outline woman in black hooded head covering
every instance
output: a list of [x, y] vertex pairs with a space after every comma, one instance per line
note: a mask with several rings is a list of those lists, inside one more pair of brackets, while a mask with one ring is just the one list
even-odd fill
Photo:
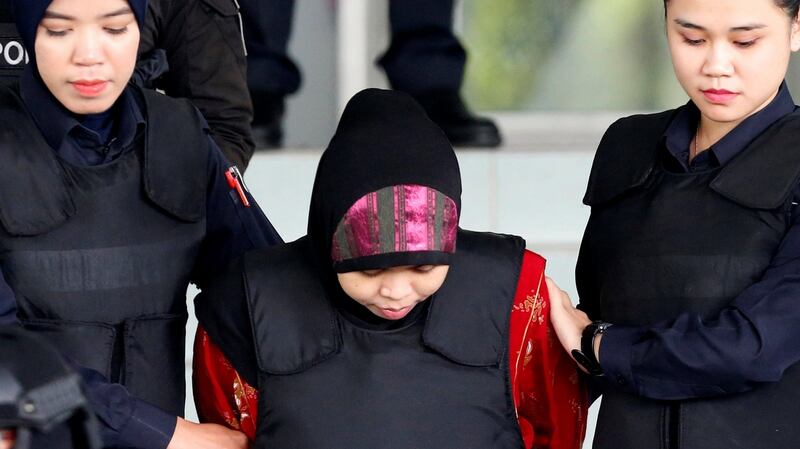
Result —
[[334, 138], [320, 160], [312, 195], [307, 235], [295, 242], [246, 254], [241, 266], [204, 291], [196, 300], [197, 315], [209, 333], [200, 332], [195, 349], [195, 390], [200, 418], [241, 428], [261, 447], [293, 447], [302, 449], [421, 448], [578, 448], [582, 438], [584, 401], [573, 362], [552, 342], [543, 313], [548, 304], [543, 285], [544, 260], [527, 250], [520, 237], [459, 230], [461, 183], [457, 159], [446, 137], [407, 94], [370, 89], [358, 94], [347, 104]]
[[130, 85], [147, 2], [143, 0], [13, 0], [14, 16], [31, 59], [17, 86], [0, 88], [0, 270], [16, 299], [9, 308], [7, 295], [0, 296], [0, 310], [14, 309], [23, 326], [42, 335], [81, 368], [93, 410], [99, 415], [105, 447], [166, 448], [244, 447], [244, 436], [217, 426], [196, 426], [177, 417], [184, 413], [185, 291], [190, 281], [202, 286], [209, 273], [226, 268], [228, 261], [246, 251], [280, 241], [278, 235], [244, 189], [210, 137], [204, 120], [190, 104]]

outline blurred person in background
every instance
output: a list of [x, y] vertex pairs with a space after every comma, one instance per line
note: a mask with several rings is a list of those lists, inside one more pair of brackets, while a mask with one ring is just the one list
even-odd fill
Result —
[[[441, 127], [453, 145], [475, 147], [498, 147], [502, 140], [499, 130], [493, 121], [473, 114], [465, 104], [460, 94], [466, 61], [466, 52], [453, 32], [453, 16], [454, 0], [389, 0], [389, 15], [391, 43], [378, 62], [385, 72], [392, 88], [408, 93], [420, 103], [434, 122]], [[285, 110], [285, 98], [299, 89], [301, 82], [300, 70], [288, 54], [288, 43], [292, 27], [294, 0], [240, 0], [248, 53], [248, 81], [254, 108], [253, 133], [258, 148], [278, 148], [283, 144], [283, 118]]]

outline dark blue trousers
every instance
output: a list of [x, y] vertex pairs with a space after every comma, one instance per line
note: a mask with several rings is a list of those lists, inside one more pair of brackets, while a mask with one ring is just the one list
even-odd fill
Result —
[[[391, 35], [391, 45], [377, 62], [384, 69], [393, 88], [414, 94], [432, 90], [460, 90], [467, 55], [452, 30], [454, 0], [389, 0]], [[296, 92], [301, 84], [300, 70], [287, 54], [288, 42], [292, 27], [294, 0], [239, 0], [242, 11], [245, 38], [248, 46], [248, 74], [250, 90], [256, 95], [263, 92], [285, 94]]]

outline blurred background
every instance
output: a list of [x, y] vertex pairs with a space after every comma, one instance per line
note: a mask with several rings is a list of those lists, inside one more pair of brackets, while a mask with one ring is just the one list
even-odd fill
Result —
[[[574, 265], [589, 210], [581, 202], [594, 152], [603, 132], [614, 120], [632, 113], [670, 109], [688, 101], [674, 77], [665, 41], [662, 2], [658, 0], [460, 0], [454, 25], [469, 55], [463, 95], [473, 109], [496, 120], [504, 137], [504, 146], [493, 150], [458, 149], [464, 185], [462, 226], [469, 229], [514, 233], [526, 238], [529, 248], [548, 258], [548, 273], [577, 301], [574, 283]], [[303, 86], [298, 94], [288, 98], [285, 149], [257, 152], [245, 176], [248, 186], [287, 242], [304, 235], [311, 187], [319, 155], [333, 133], [339, 113], [352, 94], [366, 87], [388, 87], [387, 81], [374, 62], [388, 45], [386, 0], [298, 0], [290, 51], [303, 71]], [[800, 89], [800, 68], [795, 60], [788, 83]], [[597, 402], [592, 408], [586, 447], [590, 447]]]

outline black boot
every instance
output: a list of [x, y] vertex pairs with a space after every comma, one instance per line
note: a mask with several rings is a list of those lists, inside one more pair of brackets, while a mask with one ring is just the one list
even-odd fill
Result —
[[472, 147], [497, 147], [503, 142], [499, 130], [492, 120], [474, 115], [465, 105], [458, 92], [448, 91], [442, 91], [430, 91], [412, 95], [423, 107], [431, 118], [444, 132], [453, 146]]
[[254, 118], [252, 124], [252, 132], [257, 151], [282, 148], [283, 143], [283, 128], [282, 123], [285, 110], [285, 99], [283, 94], [273, 93], [259, 93], [251, 92], [254, 110]]

